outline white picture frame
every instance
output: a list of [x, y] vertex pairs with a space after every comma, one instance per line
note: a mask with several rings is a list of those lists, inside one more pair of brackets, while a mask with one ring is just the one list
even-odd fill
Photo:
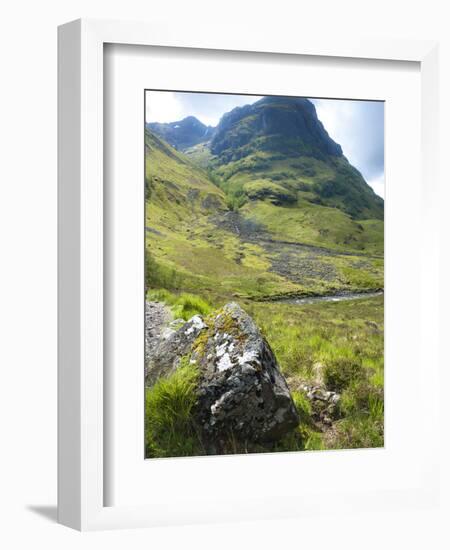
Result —
[[[438, 380], [437, 333], [432, 327], [438, 316], [437, 274], [438, 248], [428, 243], [437, 243], [437, 176], [436, 172], [438, 104], [437, 91], [437, 43], [424, 41], [368, 40], [348, 38], [313, 39], [310, 35], [294, 37], [277, 34], [270, 38], [253, 33], [234, 33], [232, 39], [225, 30], [215, 29], [196, 38], [191, 30], [175, 23], [170, 29], [154, 23], [79, 20], [60, 27], [58, 37], [59, 54], [58, 67], [59, 104], [58, 179], [59, 194], [58, 251], [59, 286], [58, 417], [58, 517], [60, 523], [81, 530], [107, 529], [271, 517], [293, 516], [320, 512], [320, 494], [303, 503], [300, 495], [296, 506], [281, 505], [275, 513], [262, 497], [244, 501], [238, 496], [226, 508], [224, 502], [217, 502], [217, 510], [184, 497], [169, 510], [155, 503], [150, 505], [105, 506], [106, 485], [104, 451], [104, 375], [105, 361], [103, 345], [104, 325], [104, 202], [103, 183], [104, 45], [119, 44], [243, 52], [274, 53], [290, 56], [307, 56], [415, 62], [420, 64], [421, 97], [421, 226], [425, 232], [422, 243], [421, 275], [432, 290], [426, 302], [421, 303], [421, 314], [431, 325], [428, 331], [421, 324], [421, 337], [431, 344], [426, 375], [428, 379]], [[438, 456], [432, 440], [420, 464], [420, 484], [389, 493], [389, 506], [428, 505], [436, 501], [439, 482], [437, 470]], [[328, 506], [335, 501], [343, 510], [371, 506], [374, 511], [388, 498], [385, 490], [378, 495], [368, 493], [366, 501], [352, 502], [351, 496], [338, 491], [327, 497]], [[424, 400], [424, 387], [417, 379], [416, 390]], [[437, 413], [435, 408], [429, 411], [431, 420]], [[433, 402], [434, 396], [427, 395], [426, 402]]]

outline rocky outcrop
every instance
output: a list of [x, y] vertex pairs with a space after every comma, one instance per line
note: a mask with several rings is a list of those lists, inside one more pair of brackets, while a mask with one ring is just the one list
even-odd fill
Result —
[[173, 322], [162, 331], [159, 340], [154, 342], [153, 349], [147, 353], [146, 370], [146, 384], [151, 385], [162, 376], [169, 376], [176, 370], [180, 363], [182, 358], [190, 354], [194, 342], [199, 335], [207, 326], [199, 315], [196, 315], [187, 322], [179, 326], [179, 319]]
[[243, 443], [275, 441], [298, 425], [298, 415], [285, 380], [281, 373], [274, 354], [252, 319], [237, 303], [229, 303], [217, 312], [203, 319], [199, 316], [194, 317], [167, 338], [160, 341], [147, 366], [146, 376], [147, 384], [151, 384], [160, 376], [170, 375], [178, 366], [182, 358], [188, 356], [191, 363], [195, 363], [199, 370], [198, 400], [196, 408], [196, 419], [208, 452], [221, 452], [231, 437]]
[[238, 107], [223, 115], [214, 133], [211, 143], [211, 150], [214, 155], [224, 156], [228, 160], [236, 160], [253, 152], [252, 146], [257, 139], [264, 139], [264, 146], [267, 151], [270, 144], [270, 150], [285, 153], [291, 151], [292, 143], [296, 142], [296, 148], [292, 151], [298, 154], [304, 151], [306, 145], [308, 154], [315, 153], [336, 156], [342, 156], [342, 148], [332, 140], [318, 118], [314, 104], [306, 98], [280, 97], [265, 97], [250, 105]]
[[145, 355], [146, 363], [148, 363], [152, 354], [163, 336], [163, 332], [166, 331], [169, 324], [172, 318], [170, 311], [164, 304], [160, 302], [146, 301], [145, 306]]
[[211, 138], [214, 128], [205, 125], [193, 116], [189, 116], [181, 120], [168, 123], [159, 123], [155, 122], [146, 124], [146, 128], [154, 133], [169, 143], [173, 147], [179, 150], [183, 151], [188, 148], [207, 141]]

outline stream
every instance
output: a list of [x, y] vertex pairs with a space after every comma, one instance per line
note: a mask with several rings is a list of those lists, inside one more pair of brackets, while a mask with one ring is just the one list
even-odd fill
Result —
[[318, 302], [338, 302], [343, 301], [370, 298], [383, 295], [385, 293], [382, 291], [375, 291], [373, 292], [345, 293], [339, 294], [320, 296], [312, 296], [300, 298], [290, 298], [278, 300], [280, 302], [299, 305], [304, 304], [312, 304]]

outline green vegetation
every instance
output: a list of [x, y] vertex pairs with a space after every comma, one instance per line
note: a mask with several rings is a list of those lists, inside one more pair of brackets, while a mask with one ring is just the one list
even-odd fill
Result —
[[212, 309], [210, 305], [207, 301], [196, 295], [187, 293], [175, 294], [163, 289], [153, 290], [147, 292], [147, 300], [163, 302], [171, 307], [172, 314], [175, 319], [180, 318], [188, 320], [195, 315], [206, 315], [210, 313]]
[[197, 433], [192, 414], [197, 399], [196, 391], [198, 372], [195, 366], [190, 364], [188, 357], [171, 377], [159, 379], [152, 388], [146, 388], [145, 423], [146, 458], [158, 458], [178, 456], [193, 456], [204, 454], [200, 438]]
[[[301, 420], [299, 428], [274, 445], [258, 445], [244, 450], [237, 442], [230, 442], [229, 453], [308, 450], [374, 447], [383, 446], [384, 423], [383, 296], [369, 299], [335, 303], [325, 302], [300, 306], [294, 304], [243, 302], [243, 306], [255, 320], [273, 349], [290, 388]], [[146, 393], [146, 436], [148, 456], [182, 456], [204, 454], [190, 414], [195, 404], [196, 369], [186, 361], [170, 378], [160, 380]], [[302, 384], [321, 385], [340, 394], [339, 415], [330, 430], [315, 421], [311, 405], [302, 388]], [[171, 293], [164, 290], [148, 292], [148, 299], [162, 301], [171, 306], [175, 317], [189, 318], [198, 313], [206, 316], [222, 302], [219, 297], [213, 307], [199, 296]], [[208, 334], [202, 333], [194, 347], [200, 349]], [[181, 310], [187, 304], [197, 304], [185, 316]], [[232, 333], [233, 327], [226, 326], [226, 331]]]
[[247, 198], [243, 190], [238, 190], [233, 193], [229, 193], [226, 200], [228, 208], [232, 211], [237, 211], [247, 202]]
[[348, 356], [339, 352], [325, 365], [324, 374], [324, 382], [327, 387], [334, 391], [341, 392], [349, 387], [351, 383], [356, 382], [363, 376], [361, 360], [351, 352]]
[[[196, 314], [206, 316], [229, 301], [238, 301], [255, 320], [273, 349], [289, 387], [301, 419], [300, 427], [273, 446], [254, 446], [253, 452], [332, 449], [382, 446], [384, 441], [384, 319], [383, 297], [305, 305], [288, 303], [280, 298], [378, 290], [384, 288], [384, 205], [360, 175], [332, 145], [308, 140], [308, 136], [296, 136], [292, 126], [295, 120], [286, 100], [273, 100], [275, 105], [266, 105], [266, 121], [261, 125], [258, 112], [244, 109], [242, 118], [223, 119], [224, 131], [218, 133], [211, 143], [197, 143], [180, 153], [148, 130], [145, 135], [146, 251], [146, 299], [167, 303], [175, 318], [189, 319]], [[198, 455], [204, 452], [192, 419], [198, 373], [185, 357], [182, 366], [169, 378], [160, 380], [146, 391], [146, 453], [152, 457]], [[321, 423], [304, 390], [305, 385], [319, 386], [340, 394], [338, 409], [331, 426]], [[229, 441], [230, 452], [245, 452], [236, 441]], [[286, 133], [263, 133], [266, 123]]]
[[146, 289], [155, 288], [167, 288], [176, 289], [184, 283], [174, 268], [157, 262], [148, 248], [145, 251], [145, 283]]
[[[383, 445], [384, 422], [384, 317], [383, 296], [369, 299], [335, 303], [325, 302], [302, 306], [276, 303], [250, 303], [245, 306], [247, 310], [256, 320], [275, 353], [290, 388], [303, 421], [295, 437], [296, 445], [302, 445], [310, 449], [376, 447]], [[339, 419], [333, 424], [333, 430], [323, 433], [312, 426], [310, 405], [299, 389], [302, 383], [321, 384], [341, 394]]]
[[276, 444], [274, 451], [300, 451], [323, 450], [326, 448], [323, 441], [323, 435], [315, 426], [312, 417], [313, 412], [310, 402], [303, 392], [293, 390], [291, 394], [297, 410], [299, 414], [300, 422], [299, 427], [286, 436]]
[[382, 382], [384, 341], [383, 336], [384, 320], [383, 296], [373, 298], [338, 302], [325, 302], [300, 306], [278, 302], [270, 303], [245, 303], [246, 310], [253, 317], [271, 344], [284, 373], [288, 377], [298, 377], [308, 382], [325, 376], [324, 368], [328, 365], [330, 381], [333, 377], [333, 367], [340, 361], [353, 361], [371, 373], [373, 378]]
[[206, 143], [201, 143], [189, 148], [188, 148], [183, 151], [192, 163], [200, 167], [200, 168], [207, 169], [211, 160], [212, 155], [208, 146]]
[[[146, 136], [146, 186], [148, 196], [146, 212], [147, 252], [146, 286], [186, 292], [260, 299], [272, 296], [324, 294], [346, 290], [369, 290], [383, 287], [382, 239], [379, 235], [383, 222], [379, 220], [361, 222], [353, 220], [340, 209], [314, 204], [301, 197], [289, 206], [285, 205], [285, 198], [295, 193], [266, 178], [246, 180], [242, 173], [237, 173], [230, 186], [216, 171], [204, 171], [195, 166], [182, 154], [148, 132]], [[315, 159], [291, 160], [288, 169], [283, 160], [274, 160], [268, 153], [264, 153], [273, 172], [290, 179], [300, 163], [307, 173], [318, 177], [324, 171], [329, 178], [329, 168], [324, 168], [324, 163]], [[258, 237], [266, 232], [272, 241], [296, 243], [324, 247], [334, 252], [326, 257], [310, 258], [312, 251], [286, 251], [284, 244], [277, 248], [271, 247]], [[235, 212], [244, 226], [261, 228], [254, 238], [250, 232], [248, 238], [225, 223], [227, 210]], [[316, 269], [302, 270], [303, 263], [295, 267], [295, 257], [304, 257], [308, 263], [315, 262]], [[287, 274], [283, 268], [285, 253], [294, 258], [290, 265], [295, 269]], [[348, 255], [350, 251], [355, 251], [355, 256]], [[310, 176], [303, 176], [304, 183]], [[250, 162], [248, 157], [241, 162]]]
[[251, 220], [261, 224], [268, 229], [275, 240], [291, 242], [329, 248], [336, 251], [363, 253], [378, 255], [383, 254], [376, 239], [367, 233], [377, 230], [375, 225], [368, 226], [366, 231], [360, 223], [349, 217], [339, 209], [310, 203], [306, 201], [302, 202], [299, 207], [286, 207], [266, 201], [260, 201], [247, 204], [242, 211], [243, 215]]
[[263, 199], [269, 198], [273, 204], [284, 204], [284, 205], [296, 203], [297, 199], [296, 195], [290, 190], [278, 184], [271, 181], [271, 180], [258, 179], [249, 182], [244, 185], [244, 191], [250, 200]]
[[320, 204], [339, 209], [353, 219], [383, 219], [384, 205], [356, 169], [349, 164], [338, 145], [331, 140], [319, 123], [313, 105], [306, 100], [298, 100], [286, 98], [264, 98], [251, 106], [236, 110], [223, 118], [216, 131], [211, 144], [211, 150], [215, 155], [209, 161], [223, 181], [225, 191], [247, 182], [264, 178], [278, 183], [287, 194], [287, 204], [293, 201], [292, 195], [302, 191], [311, 193], [306, 199], [313, 204]]

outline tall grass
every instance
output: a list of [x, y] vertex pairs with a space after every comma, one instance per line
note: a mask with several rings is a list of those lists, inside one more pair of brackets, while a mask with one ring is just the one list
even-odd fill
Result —
[[197, 314], [204, 316], [209, 314], [212, 310], [212, 306], [204, 299], [197, 295], [186, 293], [177, 294], [164, 289], [160, 289], [156, 290], [151, 290], [147, 292], [147, 299], [151, 301], [158, 301], [163, 302], [170, 306], [174, 318], [181, 318], [187, 321], [193, 316]]
[[162, 287], [174, 289], [178, 289], [182, 283], [182, 279], [176, 271], [175, 269], [164, 266], [156, 261], [149, 249], [146, 249], [145, 254], [145, 283], [146, 289]]
[[186, 358], [176, 372], [167, 378], [160, 378], [153, 387], [146, 389], [145, 424], [146, 458], [182, 456], [192, 456], [204, 454], [203, 448], [193, 418], [193, 412], [197, 399], [196, 391], [198, 379], [198, 370], [195, 365], [191, 365]]
[[[292, 392], [301, 420], [301, 444], [297, 434], [284, 442], [285, 450], [332, 448], [378, 447], [383, 445], [384, 431], [384, 397], [383, 392], [384, 378], [383, 343], [383, 308], [381, 299], [376, 298], [362, 301], [318, 304], [301, 307], [275, 303], [253, 304], [249, 308], [275, 353], [281, 368], [293, 391], [303, 382], [322, 384], [329, 389], [338, 392], [341, 396], [339, 407], [340, 419], [335, 422], [329, 433], [321, 433], [308, 422], [308, 410], [299, 392]], [[379, 329], [373, 331], [374, 322]]]
[[[247, 302], [242, 305], [254, 318], [273, 349], [290, 388], [300, 419], [300, 426], [273, 445], [246, 445], [230, 440], [223, 452], [256, 452], [381, 447], [384, 442], [383, 347], [383, 314], [382, 301], [378, 298], [354, 302], [316, 304], [302, 307], [280, 303]], [[185, 361], [171, 378], [160, 379], [152, 388], [147, 389], [146, 402], [146, 451], [148, 457], [181, 456], [205, 454], [193, 420], [196, 396], [197, 371]], [[330, 430], [316, 422], [310, 402], [301, 389], [304, 382], [322, 385], [339, 393], [338, 416]], [[169, 305], [176, 316], [186, 319], [197, 313], [207, 316], [213, 307], [202, 297], [185, 293], [178, 294], [165, 290], [148, 291], [148, 299], [162, 301]], [[373, 331], [374, 322], [379, 329]]]

